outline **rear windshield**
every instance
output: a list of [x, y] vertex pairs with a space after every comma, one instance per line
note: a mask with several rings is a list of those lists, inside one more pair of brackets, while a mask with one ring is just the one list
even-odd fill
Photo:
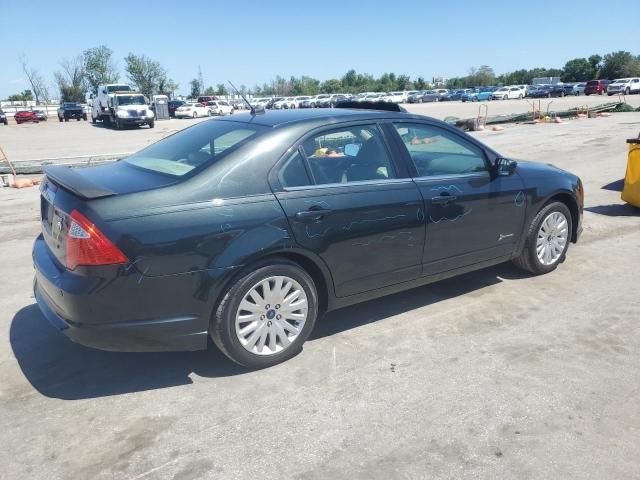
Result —
[[111, 85], [106, 87], [107, 92], [110, 93], [118, 91], [131, 91], [131, 89], [129, 85]]
[[180, 177], [199, 167], [203, 167], [213, 164], [221, 159], [229, 152], [236, 149], [256, 136], [264, 127], [242, 123], [213, 120], [201, 123], [181, 131], [154, 144], [127, 158], [124, 161], [141, 168]]
[[598, 79], [593, 81], [588, 81], [586, 85], [591, 86], [598, 85], [599, 83]]

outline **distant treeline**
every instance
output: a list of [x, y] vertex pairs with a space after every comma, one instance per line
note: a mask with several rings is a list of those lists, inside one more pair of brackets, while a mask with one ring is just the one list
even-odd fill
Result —
[[[563, 68], [543, 68], [523, 69], [497, 75], [490, 66], [471, 67], [467, 76], [451, 78], [438, 85], [450, 88], [463, 88], [494, 85], [529, 84], [535, 77], [559, 77], [565, 82], [580, 82], [596, 79], [611, 79], [640, 76], [640, 57], [624, 50], [603, 55], [594, 54], [587, 58], [577, 58], [567, 61]], [[424, 89], [432, 87], [436, 79], [430, 82], [420, 75], [415, 79], [406, 74], [384, 73], [378, 78], [366, 73], [358, 73], [353, 69], [346, 72], [342, 77], [323, 81], [307, 76], [285, 78], [277, 75], [272, 81], [250, 88], [240, 84], [240, 93], [260, 96], [281, 95], [316, 95], [320, 93], [351, 93]], [[61, 101], [80, 102], [85, 100], [87, 93], [95, 92], [99, 84], [119, 82], [121, 75], [111, 49], [102, 45], [85, 51], [75, 57], [62, 59], [59, 63], [61, 69], [53, 74]], [[158, 62], [145, 56], [129, 53], [124, 59], [124, 68], [128, 82], [146, 95], [163, 94], [173, 97], [179, 86], [168, 75], [167, 69]], [[46, 81], [37, 69], [30, 65], [25, 57], [21, 57], [22, 66], [32, 88], [11, 96], [7, 100], [22, 101], [26, 100], [49, 101], [49, 92]], [[190, 81], [190, 97], [194, 98], [200, 95], [227, 95], [228, 89], [222, 82], [205, 88], [199, 68], [197, 77]]]

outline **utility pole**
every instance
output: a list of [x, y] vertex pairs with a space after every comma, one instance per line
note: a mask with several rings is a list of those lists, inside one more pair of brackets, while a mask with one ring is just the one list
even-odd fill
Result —
[[206, 88], [207, 87], [205, 87], [202, 73], [200, 65], [198, 65], [198, 80], [200, 84], [201, 92], [203, 95]]

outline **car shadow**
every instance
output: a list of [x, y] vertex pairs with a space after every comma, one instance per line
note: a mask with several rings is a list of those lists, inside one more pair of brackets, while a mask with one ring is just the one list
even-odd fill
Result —
[[585, 210], [594, 213], [607, 216], [618, 217], [640, 216], [640, 208], [638, 208], [628, 204], [611, 204], [607, 205], [602, 205], [590, 207], [585, 207]]
[[605, 185], [601, 187], [601, 189], [613, 191], [622, 192], [624, 185], [624, 179], [620, 179]]
[[[191, 373], [203, 377], [226, 377], [246, 374], [250, 372], [227, 359], [218, 349], [212, 346], [207, 351], [189, 352], [134, 353], [110, 352], [88, 348], [72, 342], [50, 325], [40, 312], [35, 303], [18, 310], [11, 323], [10, 341], [14, 354], [23, 373], [32, 386], [44, 396], [67, 400], [88, 399], [192, 384]], [[310, 339], [312, 341], [378, 321], [411, 310], [455, 297], [499, 283], [505, 279], [521, 279], [529, 276], [509, 264], [503, 264], [493, 267], [331, 312], [318, 322]]]

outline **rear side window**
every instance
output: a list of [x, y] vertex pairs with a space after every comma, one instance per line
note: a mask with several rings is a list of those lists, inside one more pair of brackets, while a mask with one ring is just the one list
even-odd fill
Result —
[[227, 153], [244, 144], [258, 135], [260, 126], [234, 122], [216, 121], [214, 122], [204, 122], [183, 130], [152, 145], [125, 159], [124, 161], [141, 168], [175, 176], [183, 176], [195, 169], [211, 165], [223, 158]]
[[284, 164], [281, 169], [278, 176], [281, 184], [284, 188], [305, 186], [311, 183], [302, 157], [297, 150]]
[[314, 136], [303, 143], [302, 147], [311, 172], [316, 184], [348, 183], [357, 181], [382, 180], [396, 178], [396, 173], [384, 143], [376, 126], [372, 125], [360, 125], [327, 131]]
[[399, 123], [394, 125], [404, 144], [416, 168], [419, 177], [468, 174], [482, 172], [488, 172], [484, 152], [478, 147], [441, 128], [422, 124]]

